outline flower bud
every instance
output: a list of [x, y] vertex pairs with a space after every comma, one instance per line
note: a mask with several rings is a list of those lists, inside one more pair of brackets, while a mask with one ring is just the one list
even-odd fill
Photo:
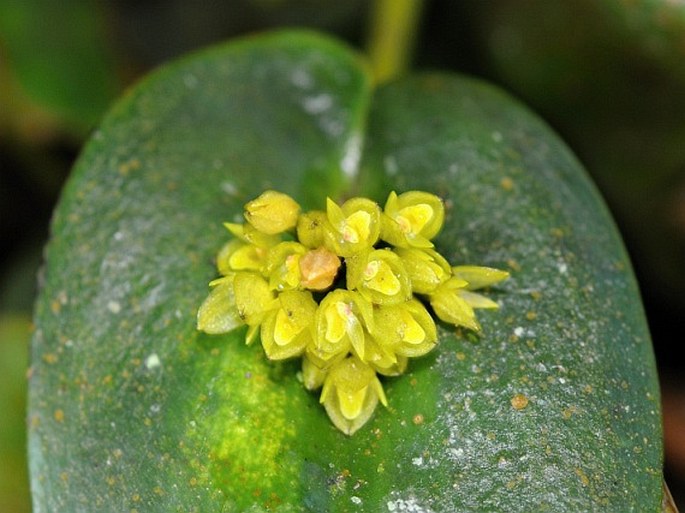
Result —
[[301, 277], [301, 285], [307, 289], [320, 291], [329, 288], [333, 283], [338, 273], [341, 263], [340, 259], [334, 253], [323, 247], [306, 252], [299, 260], [299, 266]]
[[197, 328], [200, 330], [210, 334], [217, 334], [226, 333], [244, 324], [243, 320], [240, 317], [235, 301], [233, 286], [234, 275], [229, 275], [212, 282], [213, 287], [209, 295], [202, 304], [199, 309], [197, 315]]
[[327, 370], [322, 368], [306, 353], [303, 358], [302, 367], [302, 378], [304, 386], [309, 390], [314, 390], [322, 386], [327, 375]]
[[285, 194], [270, 190], [263, 193], [257, 198], [246, 204], [244, 215], [249, 224], [261, 232], [267, 234], [278, 234], [295, 227], [297, 223], [300, 207], [292, 198]]
[[300, 214], [297, 225], [297, 238], [300, 243], [309, 248], [318, 248], [324, 244], [324, 226], [328, 224], [328, 220], [326, 212], [315, 210]]

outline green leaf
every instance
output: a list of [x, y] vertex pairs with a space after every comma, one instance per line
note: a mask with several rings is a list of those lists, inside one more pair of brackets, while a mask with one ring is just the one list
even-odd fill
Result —
[[473, 35], [472, 46], [479, 48], [479, 64], [481, 73], [510, 88], [558, 128], [583, 161], [600, 187], [620, 225], [642, 276], [649, 281], [644, 293], [674, 312], [685, 312], [683, 258], [685, 251], [685, 231], [682, 224], [673, 222], [674, 212], [679, 211], [684, 184], [685, 146], [685, 3], [666, 0], [609, 0], [598, 2], [592, 0], [531, 2], [522, 4], [505, 0], [495, 0], [484, 10], [481, 3], [473, 2], [459, 13], [460, 19]]
[[[55, 213], [42, 294], [37, 304], [30, 395], [30, 449], [35, 511], [282, 511], [340, 512], [349, 511], [658, 511], [661, 499], [661, 442], [659, 396], [652, 350], [635, 283], [623, 247], [604, 206], [576, 160], [548, 128], [523, 107], [492, 86], [454, 75], [430, 74], [411, 77], [373, 92], [364, 62], [340, 44], [310, 33], [286, 32], [245, 39], [188, 57], [151, 75], [116, 105], [84, 150]], [[389, 192], [416, 188], [439, 194], [447, 201], [446, 224], [435, 245], [454, 264], [509, 268], [513, 278], [488, 293], [502, 308], [481, 313], [482, 336], [466, 336], [440, 325], [438, 349], [411, 364], [407, 375], [384, 380], [390, 408], [377, 410], [371, 422], [350, 438], [333, 428], [315, 394], [307, 393], [297, 378], [298, 362], [269, 363], [258, 345], [244, 345], [244, 330], [214, 337], [195, 330], [196, 314], [215, 275], [213, 258], [228, 237], [221, 223], [239, 216], [245, 203], [270, 187], [298, 198], [305, 209], [324, 208], [327, 195], [338, 199], [359, 194], [383, 201]]]

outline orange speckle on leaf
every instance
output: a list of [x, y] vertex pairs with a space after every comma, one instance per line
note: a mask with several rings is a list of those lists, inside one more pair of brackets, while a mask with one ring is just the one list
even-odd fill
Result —
[[512, 407], [517, 410], [521, 410], [527, 407], [529, 403], [529, 399], [525, 395], [518, 393], [512, 397], [511, 402]]
[[514, 271], [519, 271], [522, 269], [521, 268], [520, 264], [516, 261], [512, 259], [508, 259], [506, 263], [508, 267]]
[[589, 484], [589, 479], [582, 469], [576, 467], [575, 472], [578, 476], [580, 479], [583, 486], [588, 486]]
[[565, 419], [569, 419], [575, 414], [579, 413], [579, 412], [578, 408], [574, 405], [572, 405], [567, 408], [563, 410], [562, 415]]

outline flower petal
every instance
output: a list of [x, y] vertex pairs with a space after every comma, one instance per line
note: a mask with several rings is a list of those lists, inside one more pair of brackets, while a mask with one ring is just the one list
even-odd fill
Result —
[[199, 309], [197, 315], [197, 328], [200, 330], [210, 334], [217, 334], [226, 333], [244, 324], [244, 322], [240, 317], [238, 310], [236, 306], [232, 280], [225, 281], [214, 287]]
[[459, 290], [458, 294], [467, 304], [473, 308], [495, 309], [499, 308], [498, 303], [480, 294], [466, 290]]
[[509, 277], [509, 273], [495, 268], [468, 265], [452, 267], [454, 276], [458, 277], [468, 282], [466, 290], [475, 290], [493, 285], [506, 279]]

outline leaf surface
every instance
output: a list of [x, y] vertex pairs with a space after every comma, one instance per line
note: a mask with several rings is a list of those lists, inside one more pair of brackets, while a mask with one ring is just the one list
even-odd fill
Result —
[[[658, 511], [661, 499], [661, 436], [658, 387], [651, 346], [634, 278], [614, 225], [581, 167], [560, 140], [524, 107], [491, 86], [455, 75], [419, 74], [373, 92], [364, 62], [340, 44], [310, 33], [284, 32], [250, 38], [195, 54], [153, 74], [115, 105], [80, 157], [55, 214], [42, 294], [37, 304], [30, 391], [30, 447], [35, 511], [313, 511]], [[489, 293], [502, 307], [479, 315], [485, 331], [478, 337], [439, 327], [439, 349], [411, 364], [408, 374], [384, 381], [389, 404], [351, 438], [333, 428], [315, 394], [307, 393], [297, 378], [298, 362], [267, 363], [259, 346], [244, 346], [244, 329], [219, 337], [197, 332], [194, 317], [215, 275], [213, 258], [228, 236], [221, 222], [238, 220], [244, 204], [269, 187], [295, 196], [306, 209], [325, 207], [325, 199], [364, 195], [383, 203], [390, 190], [424, 189], [447, 200], [446, 226], [435, 243], [453, 264], [509, 268], [513, 278]]]

